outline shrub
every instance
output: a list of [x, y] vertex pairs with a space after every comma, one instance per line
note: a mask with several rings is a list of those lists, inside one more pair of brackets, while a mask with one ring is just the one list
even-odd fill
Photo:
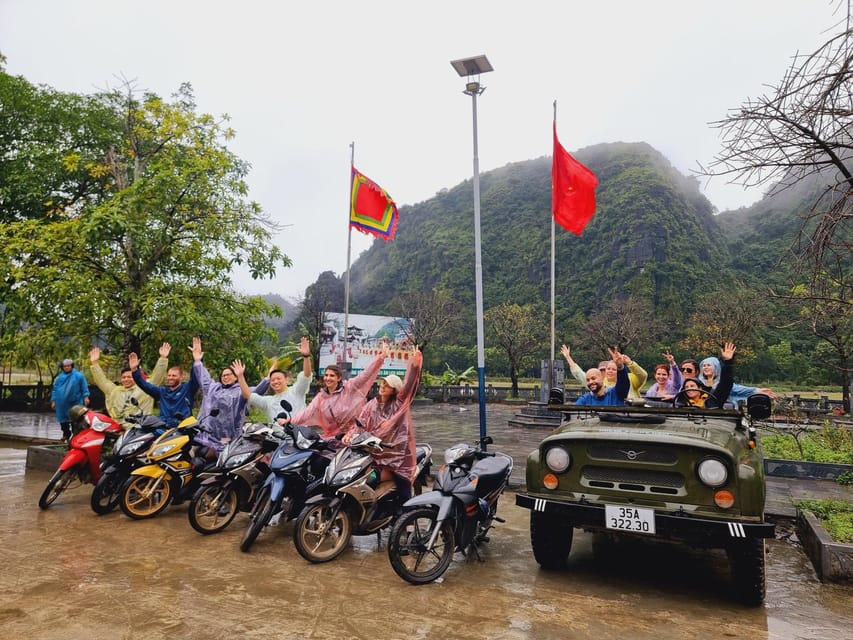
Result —
[[853, 433], [844, 426], [836, 426], [827, 421], [819, 430], [775, 434], [762, 437], [761, 442], [765, 457], [830, 463], [847, 464], [853, 464]]
[[797, 509], [810, 511], [820, 520], [821, 524], [834, 541], [848, 544], [853, 543], [853, 504], [833, 499], [823, 499], [819, 500], [801, 500], [797, 502]]

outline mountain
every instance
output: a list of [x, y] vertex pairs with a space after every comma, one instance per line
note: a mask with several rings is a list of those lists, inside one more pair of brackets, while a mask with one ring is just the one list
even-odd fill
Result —
[[[556, 301], [559, 317], [586, 314], [610, 300], [637, 294], [651, 301], [657, 314], [683, 314], [692, 307], [697, 291], [710, 286], [726, 275], [730, 258], [725, 237], [713, 213], [712, 204], [700, 193], [698, 181], [682, 175], [657, 151], [646, 143], [610, 143], [584, 148], [573, 155], [599, 176], [596, 214], [580, 237], [556, 229]], [[474, 268], [472, 180], [467, 181], [424, 202], [401, 208], [397, 234], [393, 242], [376, 241], [351, 267], [351, 312], [388, 314], [388, 301], [396, 294], [439, 287], [450, 289], [463, 304], [474, 304]], [[551, 158], [545, 157], [511, 164], [482, 174], [480, 181], [484, 309], [506, 302], [547, 304], [550, 298]]]

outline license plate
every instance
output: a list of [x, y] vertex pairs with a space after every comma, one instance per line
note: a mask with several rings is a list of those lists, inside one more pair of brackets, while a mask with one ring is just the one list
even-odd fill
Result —
[[606, 529], [638, 533], [651, 534], [656, 534], [654, 509], [627, 506], [605, 505]]

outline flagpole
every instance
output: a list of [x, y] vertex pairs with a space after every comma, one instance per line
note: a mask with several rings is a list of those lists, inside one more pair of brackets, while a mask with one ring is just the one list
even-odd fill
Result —
[[351, 165], [349, 177], [349, 194], [347, 210], [347, 227], [348, 231], [346, 273], [345, 282], [345, 310], [343, 344], [342, 363], [347, 363], [348, 335], [348, 327], [350, 283], [351, 242], [352, 230], [351, 218], [352, 206], [353, 171], [354, 165], [354, 141], [350, 143], [351, 153]]
[[[555, 349], [555, 217], [552, 211], [551, 220], [551, 252], [550, 275], [551, 280], [550, 287], [550, 349], [549, 372], [549, 387], [547, 396], [550, 400], [550, 392], [554, 387]], [[554, 125], [556, 122], [556, 115], [557, 103], [554, 99], [553, 108], [554, 113], [553, 117]], [[552, 186], [552, 200], [553, 198], [553, 184]]]

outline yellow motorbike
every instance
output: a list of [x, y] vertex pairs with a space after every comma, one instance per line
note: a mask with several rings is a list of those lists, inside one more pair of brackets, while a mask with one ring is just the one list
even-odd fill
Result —
[[121, 509], [128, 516], [136, 520], [151, 518], [162, 512], [171, 504], [178, 504], [191, 498], [200, 485], [200, 472], [212, 463], [200, 455], [202, 448], [194, 439], [204, 430], [194, 417], [189, 417], [161, 435], [150, 447], [141, 466], [133, 470], [124, 485], [120, 502]]

